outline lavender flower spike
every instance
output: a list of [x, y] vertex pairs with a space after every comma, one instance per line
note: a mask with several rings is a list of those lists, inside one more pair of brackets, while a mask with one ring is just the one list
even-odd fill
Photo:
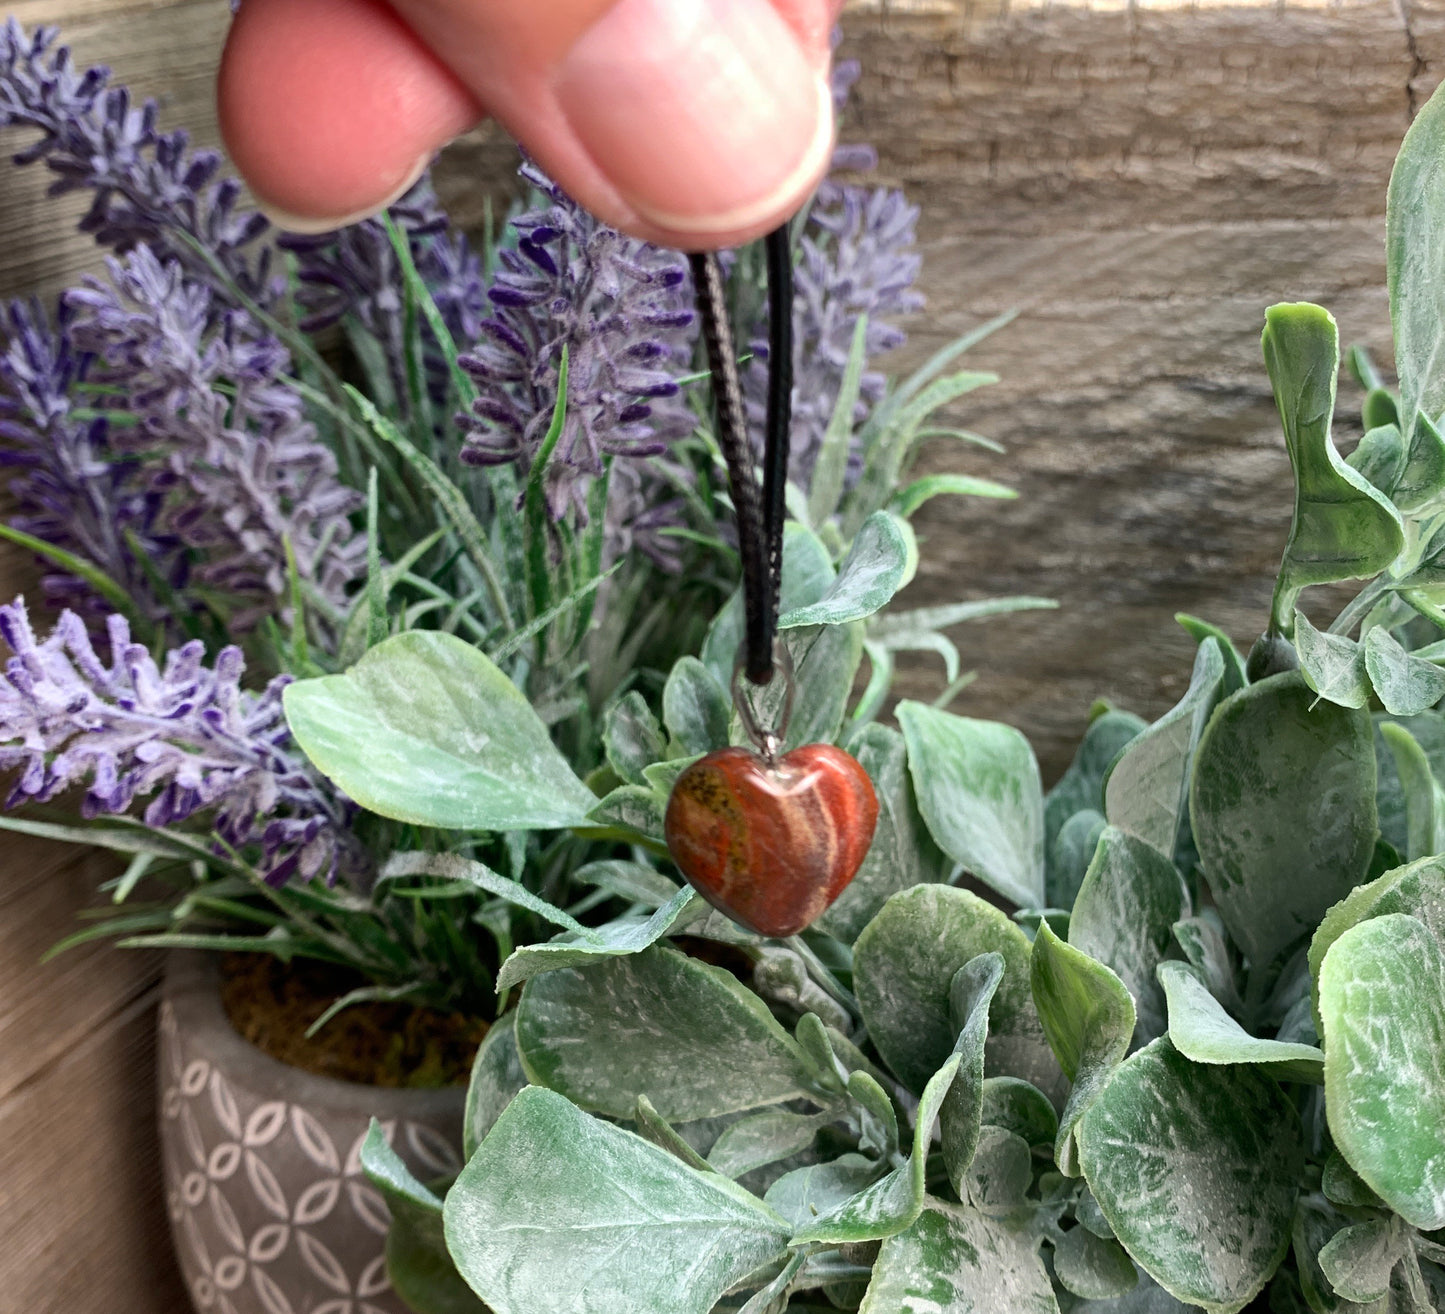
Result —
[[288, 544], [302, 578], [337, 615], [345, 607], [347, 587], [361, 572], [366, 544], [347, 520], [360, 496], [338, 481], [334, 454], [319, 442], [286, 375], [290, 361], [285, 349], [243, 312], [217, 304], [210, 288], [141, 246], [124, 260], [109, 260], [110, 283], [92, 279], [67, 295], [76, 346], [97, 356], [91, 377], [119, 387], [121, 406], [138, 422], [114, 432], [117, 446], [152, 463], [154, 486], [165, 495], [160, 526], [198, 554], [194, 580], [239, 603], [228, 624], [238, 631], [252, 627], [264, 616], [286, 607]]
[[269, 254], [257, 242], [270, 226], [258, 212], [236, 210], [242, 187], [234, 177], [216, 179], [221, 157], [213, 151], [189, 151], [185, 132], [159, 132], [154, 100], [135, 106], [125, 88], [109, 86], [110, 71], [100, 66], [77, 72], [66, 47], [56, 45], [57, 30], [43, 27], [29, 36], [12, 17], [0, 27], [0, 126], [39, 130], [40, 138], [14, 157], [18, 165], [43, 160], [55, 176], [51, 194], [88, 189], [95, 199], [79, 226], [102, 244], [123, 252], [144, 241], [230, 297], [229, 282], [243, 294], [264, 302], [274, 298], [281, 288], [270, 272]]
[[50, 799], [73, 786], [86, 786], [81, 812], [87, 817], [126, 813], [136, 799], [150, 797], [143, 821], [159, 830], [206, 816], [211, 830], [235, 850], [259, 849], [268, 882], [279, 887], [294, 875], [304, 879], [365, 871], [364, 860], [347, 830], [354, 805], [331, 792], [292, 748], [280, 694], [289, 677], [278, 677], [259, 695], [240, 690], [243, 658], [235, 646], [222, 650], [209, 670], [203, 663], [203, 645], [196, 640], [168, 654], [163, 670], [131, 636], [125, 618], [112, 614], [108, 623], [112, 657], [109, 667], [100, 660], [79, 617], [64, 612], [50, 636], [39, 641], [31, 628], [22, 598], [0, 608], [0, 633], [13, 651], [0, 681], [0, 771], [18, 771], [6, 806]]
[[565, 426], [545, 476], [550, 511], [558, 520], [572, 508], [584, 515], [587, 484], [603, 472], [605, 456], [651, 457], [694, 428], [694, 419], [680, 398], [677, 378], [690, 359], [695, 327], [683, 257], [625, 236], [593, 219], [529, 162], [521, 172], [552, 204], [514, 219], [517, 248], [499, 251], [499, 267], [487, 295], [495, 310], [472, 351], [461, 361], [479, 388], [461, 458], [480, 465], [515, 461], [525, 475], [549, 426], [557, 394], [559, 366], [565, 348], [569, 366]]

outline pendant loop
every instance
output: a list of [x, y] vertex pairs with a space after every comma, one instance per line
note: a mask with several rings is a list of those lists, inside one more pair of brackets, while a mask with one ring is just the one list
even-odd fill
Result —
[[[773, 646], [773, 678], [764, 685], [754, 685], [745, 678], [745, 660], [741, 654], [735, 664], [731, 682], [732, 701], [748, 737], [758, 752], [770, 766], [775, 764], [779, 748], [785, 739], [793, 708], [796, 689], [795, 673], [790, 652], [781, 638], [775, 638]], [[764, 700], [780, 681], [782, 686], [779, 704], [769, 724], [765, 724], [753, 699]]]

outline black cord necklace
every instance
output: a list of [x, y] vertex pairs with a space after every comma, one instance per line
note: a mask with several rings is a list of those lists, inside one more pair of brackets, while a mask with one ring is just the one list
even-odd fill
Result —
[[[690, 256], [715, 398], [718, 440], [736, 513], [746, 631], [732, 681], [733, 704], [756, 752], [739, 746], [717, 749], [686, 768], [674, 783], [663, 827], [670, 852], [688, 882], [714, 906], [750, 930], [772, 937], [793, 936], [821, 914], [854, 877], [871, 843], [879, 809], [868, 774], [850, 754], [830, 744], [807, 744], [780, 755], [793, 699], [794, 676], [786, 645], [777, 642], [791, 417], [793, 277], [789, 228], [786, 224], [766, 237], [769, 320], [768, 393], [761, 487], [755, 473], [721, 268], [715, 254]], [[772, 726], [760, 726], [739, 675], [756, 687], [770, 685], [780, 674], [784, 682], [781, 708]]]

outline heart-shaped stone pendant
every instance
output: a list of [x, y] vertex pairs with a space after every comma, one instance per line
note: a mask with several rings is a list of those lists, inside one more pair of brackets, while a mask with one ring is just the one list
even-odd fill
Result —
[[830, 745], [812, 743], [771, 761], [747, 749], [734, 746], [709, 753], [684, 771], [674, 785], [665, 814], [665, 836], [671, 855], [691, 885], [712, 905], [746, 928], [773, 938], [797, 934], [828, 907], [855, 876], [871, 845], [878, 814], [877, 797], [867, 773], [851, 754]]

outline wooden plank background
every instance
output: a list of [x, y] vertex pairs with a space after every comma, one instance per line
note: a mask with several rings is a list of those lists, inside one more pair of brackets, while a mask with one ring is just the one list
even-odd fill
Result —
[[[844, 51], [866, 58], [845, 131], [879, 146], [882, 181], [904, 183], [920, 207], [929, 306], [913, 325], [905, 365], [955, 333], [1009, 307], [1021, 315], [974, 355], [1004, 381], [958, 407], [956, 418], [1009, 444], [1004, 458], [945, 448], [928, 453], [930, 468], [967, 467], [1014, 483], [1024, 496], [1011, 505], [932, 502], [918, 518], [924, 565], [906, 600], [918, 605], [997, 592], [1045, 593], [1065, 600], [1063, 613], [1002, 619], [960, 634], [966, 662], [982, 673], [959, 709], [1013, 720], [1031, 734], [1049, 775], [1060, 770], [1097, 694], [1153, 715], [1183, 689], [1190, 646], [1169, 620], [1181, 608], [1210, 617], [1247, 642], [1260, 627], [1287, 520], [1287, 470], [1257, 346], [1264, 306], [1277, 299], [1317, 299], [1335, 310], [1345, 337], [1388, 355], [1388, 322], [1383, 285], [1383, 197], [1391, 159], [1413, 110], [1432, 89], [1445, 41], [1442, 8], [1387, 0], [1263, 3], [971, 3], [967, 0], [874, 0], [851, 7]], [[5, 836], [0, 844], [0, 1307], [36, 1314], [182, 1314], [188, 1306], [169, 1257], [151, 1124], [155, 960], [112, 950], [77, 951], [39, 968], [39, 954], [69, 930], [106, 868], [100, 859]], [[81, 63], [110, 62], [137, 93], [161, 98], [164, 120], [214, 143], [211, 77], [228, 14], [222, 0], [12, 0], [9, 11], [24, 23], [60, 22]], [[42, 172], [0, 174], [0, 295], [53, 291], [97, 263], [93, 247], [67, 231], [84, 202], [47, 200]], [[437, 174], [440, 191], [464, 219], [475, 219], [510, 150], [485, 131], [451, 148]], [[21, 557], [0, 551], [0, 584], [7, 595], [31, 577]], [[905, 689], [931, 695], [939, 672], [923, 662], [904, 669]]]

